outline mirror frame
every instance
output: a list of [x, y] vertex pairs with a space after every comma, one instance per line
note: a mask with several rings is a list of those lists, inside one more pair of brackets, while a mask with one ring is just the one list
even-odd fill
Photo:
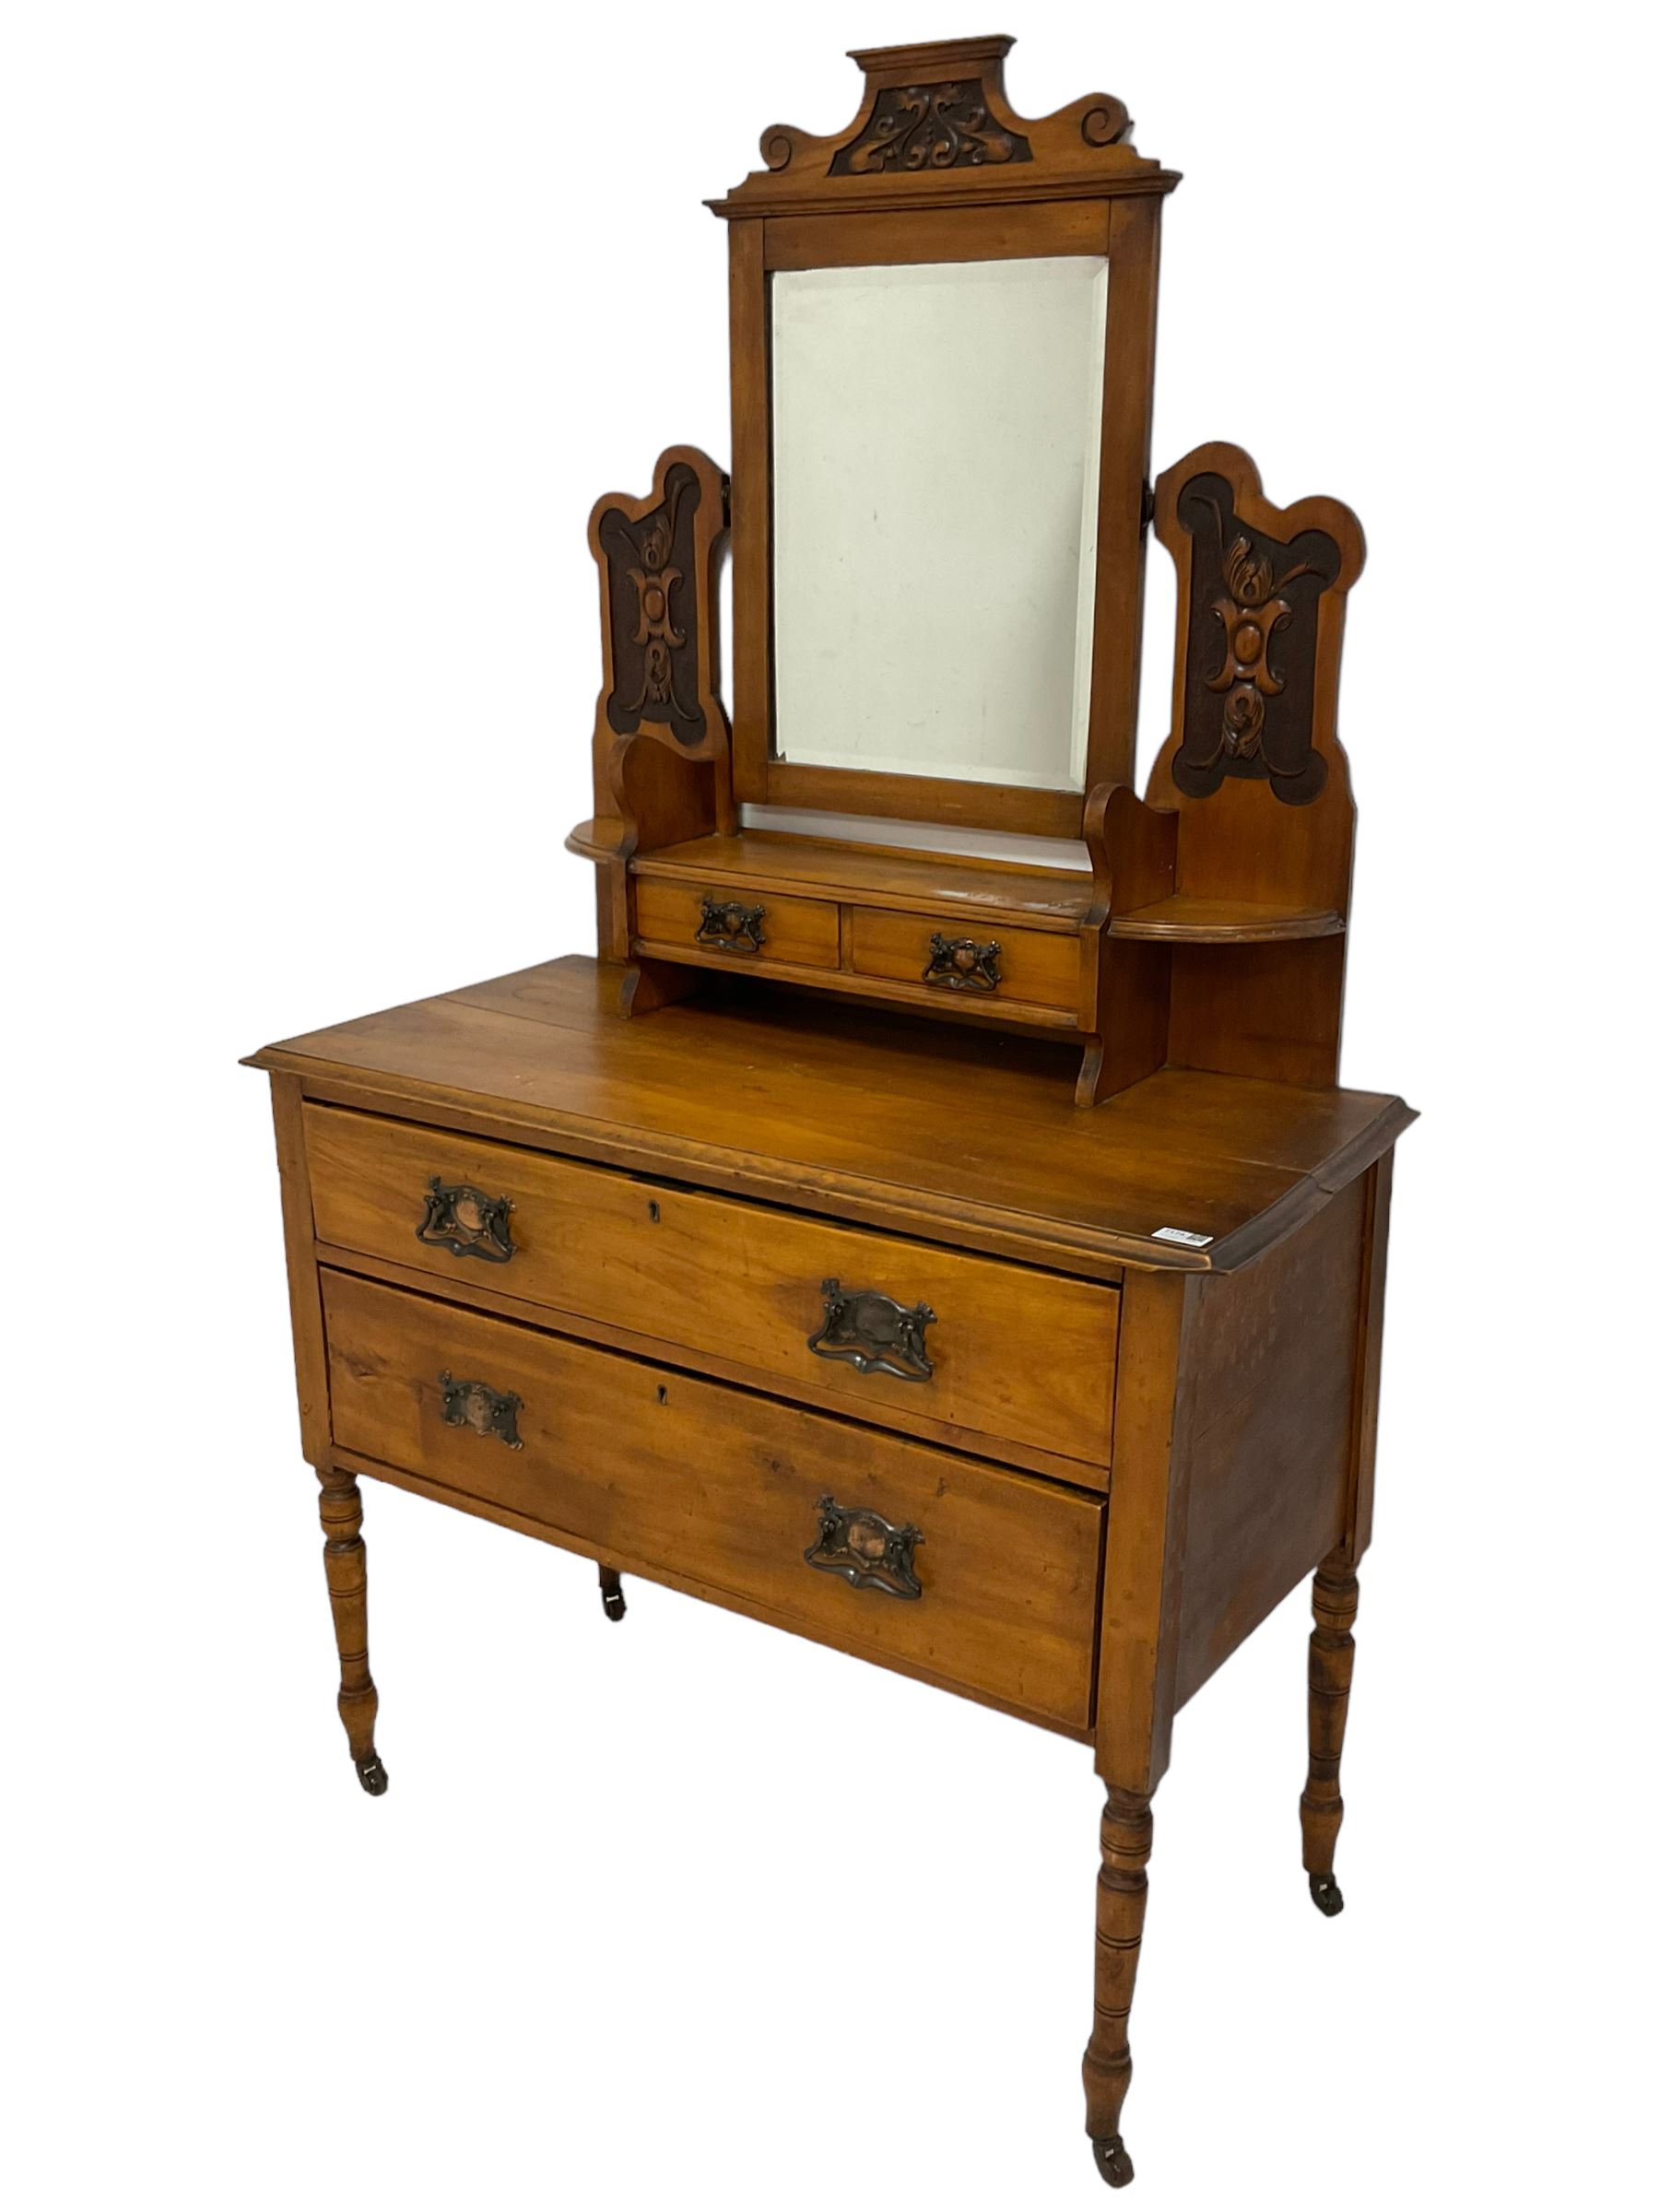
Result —
[[[818, 139], [777, 125], [760, 140], [768, 166], [712, 207], [730, 223], [734, 798], [737, 803], [859, 814], [1069, 839], [1080, 836], [1088, 790], [1133, 780], [1138, 701], [1160, 209], [1178, 176], [1134, 152], [1122, 102], [1095, 94], [1041, 122], [1016, 116], [1002, 91], [1002, 61], [1013, 41], [998, 37], [853, 53], [865, 76], [865, 99], [849, 131]], [[792, 763], [774, 756], [770, 276], [781, 270], [1010, 259], [1104, 253], [1109, 272], [1088, 751], [1083, 792]]]

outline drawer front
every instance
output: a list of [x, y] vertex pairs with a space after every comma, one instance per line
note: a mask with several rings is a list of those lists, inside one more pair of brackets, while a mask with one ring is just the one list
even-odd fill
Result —
[[[924, 917], [860, 907], [852, 915], [853, 968], [859, 974], [927, 986], [965, 1007], [1010, 1002], [1076, 1011], [1079, 994], [1079, 943], [1076, 936], [1013, 928], [971, 921], [942, 924]], [[994, 956], [975, 958], [994, 943]]]
[[[304, 1114], [316, 1232], [324, 1243], [431, 1272], [779, 1377], [811, 1399], [877, 1422], [927, 1418], [986, 1439], [1019, 1442], [1079, 1462], [1077, 1480], [1097, 1480], [1109, 1457], [1119, 1294], [1110, 1287], [823, 1222], [745, 1202], [653, 1185], [620, 1173], [360, 1113], [308, 1104]], [[431, 1227], [435, 1178], [442, 1194]]]
[[[790, 1625], [874, 1658], [891, 1658], [1061, 1724], [1084, 1729], [1089, 1721], [1102, 1506], [1079, 1493], [953, 1454], [327, 1269], [323, 1274], [335, 1445], [527, 1517], [624, 1567], [656, 1568], [764, 1607]], [[899, 1537], [883, 1554], [876, 1521], [841, 1526], [828, 1543], [819, 1504], [828, 1497], [848, 1514], [878, 1516]], [[836, 1562], [874, 1577], [913, 1582], [920, 1596], [895, 1595], [876, 1578], [854, 1586]], [[828, 1548], [830, 1565], [808, 1564], [806, 1553]]]
[[635, 879], [635, 928], [640, 941], [726, 956], [735, 964], [757, 959], [832, 968], [840, 962], [840, 912], [836, 903], [691, 885], [655, 878]]

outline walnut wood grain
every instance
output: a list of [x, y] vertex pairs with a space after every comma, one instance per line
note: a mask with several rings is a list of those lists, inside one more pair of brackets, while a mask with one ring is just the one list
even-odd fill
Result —
[[[370, 1115], [312, 1105], [305, 1112], [317, 1235], [328, 1245], [421, 1269], [435, 1283], [477, 1283], [479, 1261], [416, 1240], [421, 1197], [430, 1175], [510, 1196], [513, 1257], [490, 1270], [494, 1288], [529, 1304], [583, 1316], [688, 1355], [716, 1355], [877, 1423], [927, 1417], [994, 1454], [1006, 1438], [1068, 1457], [1089, 1487], [1102, 1488], [1110, 1444], [1119, 1299], [1110, 1288], [859, 1230]], [[824, 1278], [933, 1306], [932, 1377], [923, 1384], [816, 1357], [808, 1340], [824, 1315]]]
[[590, 513], [589, 546], [599, 571], [605, 677], [595, 715], [600, 738], [629, 736], [641, 730], [692, 759], [716, 763], [718, 779], [730, 782], [725, 761], [730, 730], [720, 693], [720, 629], [714, 586], [727, 524], [727, 485], [724, 471], [698, 448], [678, 445], [659, 457], [650, 492], [639, 497], [616, 492], [602, 496]]
[[962, 908], [1013, 925], [1042, 931], [1075, 932], [1089, 906], [1089, 878], [1079, 872], [983, 862], [787, 833], [749, 830], [735, 836], [703, 838], [637, 855], [632, 871], [640, 878], [659, 877], [715, 888], [732, 883], [753, 892], [813, 896], [943, 918]]
[[[824, 213], [832, 209], [969, 207], [997, 203], [1168, 192], [1179, 178], [1133, 149], [1124, 103], [1110, 94], [1092, 93], [1041, 119], [1020, 117], [1007, 103], [1002, 66], [1014, 40], [999, 36], [858, 50], [851, 57], [865, 76], [863, 103], [848, 126], [826, 136], [775, 124], [761, 135], [760, 148], [766, 165], [711, 206], [731, 218]], [[970, 103], [982, 113], [979, 129], [966, 126], [961, 111]], [[926, 98], [948, 89], [964, 96], [957, 102]], [[920, 88], [920, 100], [894, 99]], [[896, 120], [897, 128], [885, 135], [880, 124]]]
[[[827, 901], [755, 892], [738, 878], [708, 886], [652, 878], [638, 881], [634, 888], [636, 942], [674, 949], [700, 960], [712, 951], [717, 959], [747, 965], [756, 960], [795, 966], [836, 968], [841, 954], [837, 907]], [[699, 934], [704, 927], [704, 899], [764, 910], [757, 926], [761, 940], [758, 948], [741, 937], [731, 947], [700, 943]]]
[[1191, 1398], [1176, 1700], [1182, 1704], [1342, 1538], [1348, 1511], [1364, 1276], [1367, 1178], [1351, 1182], [1314, 1218], [1244, 1274], [1206, 1279], [1200, 1290], [1189, 1369]]
[[772, 217], [763, 224], [765, 266], [769, 271], [876, 265], [929, 265], [1069, 254], [1107, 254], [1111, 239], [1111, 206], [1100, 200], [1053, 201], [1038, 206], [1003, 205], [846, 212], [804, 218]]
[[[724, 999], [670, 1007], [645, 1023], [617, 1023], [605, 1013], [595, 963], [570, 959], [298, 1038], [254, 1056], [254, 1065], [301, 1077], [305, 1093], [769, 1200], [929, 1240], [1112, 1279], [1124, 1265], [1198, 1272], [1240, 1266], [1320, 1209], [1329, 1190], [1369, 1169], [1415, 1116], [1398, 1099], [1164, 1071], [1082, 1115], [1073, 1109], [1074, 1054], [943, 1024], [929, 1029], [818, 1000], [732, 986]], [[1158, 1241], [1161, 1226], [1183, 1227], [1215, 1240], [1199, 1251]]]
[[[1087, 2126], [1108, 2184], [1134, 2177], [1121, 2132], [1153, 1818], [1179, 1707], [1313, 1568], [1303, 1859], [1316, 1905], [1342, 1909], [1334, 1874], [1359, 1562], [1371, 1536], [1394, 1142], [1414, 1116], [1398, 1099], [1336, 1088], [1355, 827], [1335, 700], [1347, 594], [1364, 558], [1358, 521], [1334, 500], [1273, 506], [1241, 448], [1205, 445], [1161, 476], [1149, 509], [1177, 571], [1171, 727], [1141, 801], [1133, 785], [1161, 202], [1177, 178], [1135, 151], [1123, 102], [1100, 94], [1033, 121], [1007, 101], [1001, 36], [859, 52], [864, 102], [840, 132], [768, 131], [764, 168], [714, 206], [729, 221], [734, 480], [692, 448], [665, 454], [649, 494], [594, 510], [606, 667], [592, 748], [594, 813], [568, 842], [594, 870], [598, 961], [559, 960], [302, 1036], [254, 1056], [272, 1077], [303, 1450], [318, 1472], [343, 1720], [362, 1786], [380, 1794], [359, 1477], [369, 1476], [595, 1560], [606, 1617], [624, 1616], [623, 1573], [662, 1583], [1089, 1744], [1103, 1783], [1092, 2031], [1083, 2063]], [[1088, 759], [1082, 792], [795, 765], [773, 754], [770, 273], [1065, 253], [1109, 259]], [[1088, 875], [742, 830], [743, 801], [1084, 841]], [[727, 746], [713, 588], [729, 495], [734, 570], [735, 715]], [[417, 1237], [433, 1180], [474, 1192], [454, 1252]], [[950, 525], [981, 527], [967, 451], [923, 559], [948, 561]], [[745, 912], [712, 945], [703, 900]]]
[[[837, 1383], [832, 1363], [818, 1362], [820, 1377], [797, 1379], [729, 1358], [725, 1352], [687, 1347], [582, 1314], [518, 1300], [473, 1280], [445, 1278], [443, 1298], [502, 1318], [562, 1332], [658, 1365], [679, 1366], [742, 1388], [791, 1398], [794, 1402], [853, 1419], [872, 1420], [951, 1451], [991, 1459], [1073, 1487], [1104, 1493], [1110, 1486], [1110, 1469], [1005, 1436], [994, 1438], [916, 1410], [916, 1400], [885, 1404], [877, 1410]], [[430, 1294], [435, 1285], [429, 1272], [320, 1241], [314, 1249], [317, 1265], [361, 1275], [419, 1293]], [[865, 1379], [849, 1371], [846, 1381], [856, 1390]]]
[[295, 1076], [273, 1073], [271, 1084], [273, 1113], [280, 1182], [284, 1246], [292, 1332], [302, 1453], [310, 1465], [322, 1471], [329, 1466], [329, 1419], [326, 1352], [321, 1306], [312, 1255], [314, 1230], [302, 1113], [302, 1086]]
[[[1179, 818], [1175, 894], [1207, 908], [1305, 916], [1303, 930], [1214, 927], [1171, 948], [1169, 1048], [1171, 1064], [1292, 1083], [1332, 1085], [1337, 1078], [1355, 819], [1347, 756], [1336, 735], [1336, 701], [1347, 592], [1364, 565], [1364, 539], [1352, 512], [1334, 499], [1306, 499], [1282, 509], [1265, 499], [1254, 463], [1237, 446], [1218, 442], [1200, 447], [1159, 477], [1154, 507], [1158, 534], [1176, 565], [1177, 613], [1171, 727], [1147, 783], [1148, 806]], [[1217, 717], [1241, 700], [1251, 704], [1238, 729], [1218, 732]]]
[[1113, 938], [1187, 944], [1245, 944], [1303, 940], [1340, 935], [1345, 927], [1343, 917], [1333, 910], [1278, 907], [1267, 902], [1199, 898], [1180, 891], [1130, 913], [1113, 913], [1109, 931]]
[[1342, 1912], [1345, 1900], [1334, 1875], [1335, 1851], [1345, 1811], [1339, 1783], [1355, 1652], [1352, 1630], [1359, 1606], [1359, 1580], [1340, 1553], [1325, 1562], [1312, 1578], [1312, 1606], [1315, 1622], [1309, 1651], [1309, 1773], [1300, 1804], [1304, 1866], [1314, 1902], [1328, 1917]]
[[1392, 1148], [1368, 1171], [1359, 1346], [1348, 1506], [1342, 1555], [1350, 1565], [1362, 1557], [1371, 1539], [1381, 1385], [1382, 1351], [1394, 1159]]
[[1124, 2186], [1135, 2176], [1121, 2134], [1121, 2115], [1132, 2075], [1128, 2026], [1137, 1972], [1147, 1893], [1147, 1869], [1152, 1846], [1153, 1827], [1149, 1798], [1141, 1793], [1111, 1788], [1100, 1826], [1100, 1865], [1097, 1885], [1094, 2024], [1083, 2061], [1087, 2130], [1093, 2143], [1098, 2169], [1110, 2186]]
[[361, 1499], [356, 1481], [347, 1472], [332, 1467], [321, 1474], [320, 1514], [325, 1536], [324, 1560], [341, 1674], [337, 1705], [361, 1787], [371, 1795], [383, 1794], [389, 1779], [373, 1743], [379, 1697], [370, 1670], [368, 1646], [366, 1549], [361, 1535]]
[[1103, 1578], [1096, 1767], [1110, 1787], [1149, 1796], [1167, 1769], [1176, 1707], [1194, 1387], [1194, 1345], [1204, 1278], [1134, 1274], [1124, 1281], [1115, 1424], [1112, 1515]]
[[1009, 40], [999, 38], [862, 52], [865, 100], [846, 133], [825, 138], [774, 125], [761, 141], [768, 167], [712, 206], [730, 221], [735, 657], [739, 673], [733, 753], [735, 799], [1077, 838], [1084, 803], [1078, 793], [793, 764], [776, 756], [772, 716], [771, 375], [766, 284], [768, 270], [1104, 252], [1111, 264], [1112, 302], [1104, 358], [1087, 783], [1133, 781], [1144, 567], [1144, 493], [1149, 442], [1160, 206], [1178, 178], [1134, 152], [1123, 102], [1097, 93], [1039, 123], [1014, 117], [1001, 85]]
[[1000, 979], [993, 992], [962, 992], [962, 1005], [982, 1014], [1017, 1005], [1046, 1006], [1066, 1012], [1076, 1023], [1079, 987], [1079, 949], [1076, 937], [992, 925], [971, 917], [953, 923], [948, 933], [931, 918], [865, 907], [854, 910], [853, 920], [853, 960], [857, 973], [916, 986], [924, 983], [930, 965], [932, 941], [935, 935], [964, 936], [985, 945], [995, 943]]
[[[890, 1653], [1033, 1713], [1081, 1728], [1091, 1717], [1101, 1507], [1100, 1500], [864, 1428], [640, 1363], [573, 1341], [349, 1277], [324, 1273], [338, 1447], [508, 1508], [611, 1563], [640, 1559], [759, 1600], [776, 1613], [881, 1662]], [[818, 1498], [827, 1493], [923, 1529], [916, 1567], [925, 1594], [904, 1604], [807, 1568]], [[437, 1377], [444, 1369], [518, 1396], [518, 1449], [444, 1421]]]

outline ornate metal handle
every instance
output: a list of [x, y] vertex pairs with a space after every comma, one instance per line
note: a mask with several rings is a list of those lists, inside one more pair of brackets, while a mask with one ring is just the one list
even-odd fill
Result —
[[818, 1500], [819, 1532], [817, 1540], [803, 1555], [806, 1564], [843, 1577], [855, 1588], [874, 1588], [895, 1597], [915, 1599], [924, 1594], [913, 1571], [913, 1548], [924, 1540], [919, 1529], [912, 1524], [899, 1528], [870, 1509], [843, 1509], [828, 1494]]
[[1002, 981], [998, 965], [1001, 948], [997, 941], [979, 942], [969, 937], [947, 938], [939, 932], [932, 935], [930, 959], [921, 977], [924, 982], [953, 990], [994, 991]]
[[449, 1425], [470, 1428], [481, 1437], [496, 1436], [514, 1451], [524, 1447], [516, 1427], [516, 1418], [523, 1402], [518, 1394], [499, 1392], [478, 1380], [456, 1381], [448, 1370], [440, 1371], [439, 1380], [442, 1394], [442, 1418]]
[[725, 951], [759, 952], [765, 939], [760, 926], [766, 912], [763, 906], [748, 907], [738, 901], [721, 902], [711, 894], [702, 895], [701, 920], [694, 941]]
[[507, 1225], [513, 1203], [504, 1195], [491, 1199], [469, 1184], [446, 1184], [436, 1175], [431, 1177], [425, 1201], [426, 1216], [415, 1232], [418, 1241], [445, 1249], [457, 1256], [469, 1256], [503, 1264], [516, 1252]]
[[924, 1332], [938, 1317], [924, 1301], [907, 1308], [878, 1291], [843, 1291], [838, 1278], [827, 1278], [820, 1284], [825, 1308], [823, 1321], [807, 1340], [807, 1348], [822, 1358], [848, 1360], [860, 1373], [885, 1372], [905, 1380], [926, 1382], [935, 1371], [926, 1351]]

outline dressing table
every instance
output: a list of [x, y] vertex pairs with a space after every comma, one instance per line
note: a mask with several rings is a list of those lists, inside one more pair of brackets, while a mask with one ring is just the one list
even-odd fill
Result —
[[[1365, 556], [1355, 517], [1332, 499], [1275, 506], [1237, 446], [1206, 444], [1147, 482], [1159, 223], [1175, 175], [1134, 150], [1123, 103], [1098, 94], [1039, 121], [1009, 106], [1001, 38], [857, 53], [863, 104], [834, 136], [768, 130], [761, 169], [713, 206], [729, 238], [733, 467], [672, 447], [644, 493], [602, 498], [591, 519], [604, 664], [593, 745], [594, 813], [568, 842], [596, 871], [597, 958], [570, 957], [266, 1048], [252, 1060], [272, 1079], [303, 1452], [318, 1476], [346, 1735], [364, 1790], [385, 1793], [369, 1659], [360, 1478], [371, 1477], [589, 1557], [617, 1622], [628, 1575], [664, 1583], [1089, 1744], [1104, 1786], [1085, 2125], [1108, 2183], [1133, 2178], [1120, 2127], [1157, 1789], [1178, 1711], [1289, 1591], [1313, 1578], [1302, 1866], [1321, 1912], [1343, 1909], [1333, 1869], [1360, 1558], [1370, 1539], [1393, 1148], [1411, 1110], [1336, 1082], [1355, 812], [1335, 712], [1345, 602]], [[1171, 730], [1137, 797], [1134, 768], [1147, 529], [1174, 562], [1177, 594]], [[735, 713], [723, 703], [718, 595], [729, 545]]]

